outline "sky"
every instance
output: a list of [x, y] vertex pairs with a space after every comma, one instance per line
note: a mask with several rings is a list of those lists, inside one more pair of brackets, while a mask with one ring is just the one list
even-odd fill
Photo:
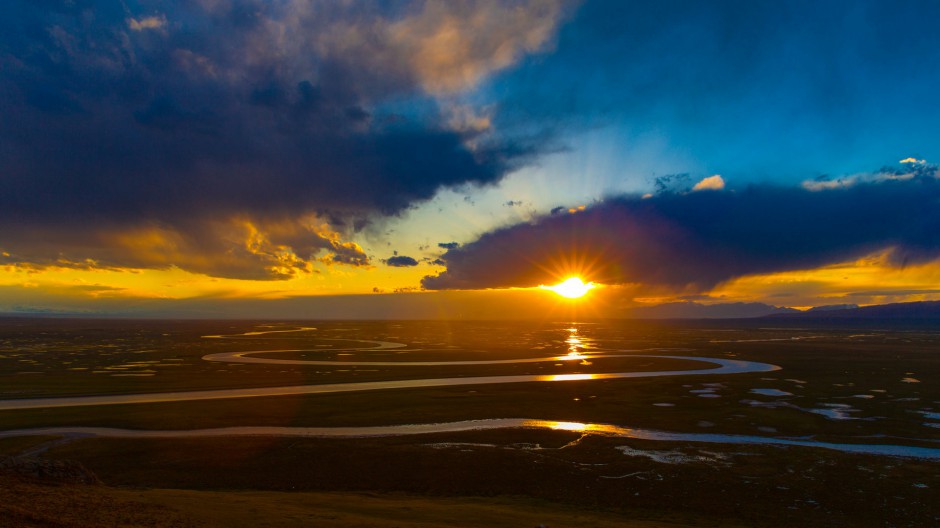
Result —
[[[775, 2], [730, 1], [396, 0], [381, 2], [298, 0], [7, 0], [0, 10], [0, 312], [199, 317], [457, 318], [538, 316], [554, 312], [614, 316], [632, 308], [673, 302], [758, 303], [790, 307], [940, 300], [940, 105], [935, 104], [940, 77], [940, 4], [931, 1]], [[598, 286], [580, 301], [567, 301], [540, 287], [578, 276]]]

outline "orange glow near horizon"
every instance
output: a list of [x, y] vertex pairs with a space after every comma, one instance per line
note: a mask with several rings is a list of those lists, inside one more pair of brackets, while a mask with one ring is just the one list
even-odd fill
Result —
[[173, 267], [161, 269], [117, 268], [112, 267], [86, 268], [53, 266], [39, 267], [0, 265], [0, 286], [24, 291], [24, 296], [33, 296], [37, 293], [45, 293], [68, 299], [94, 301], [105, 299], [173, 299], [212, 298], [281, 299], [317, 295], [371, 294], [378, 290], [388, 292], [418, 290], [414, 286], [427, 272], [419, 267], [401, 268], [384, 267], [380, 270], [370, 267], [330, 266], [316, 261], [312, 273], [302, 273], [285, 280], [257, 280], [214, 277]]
[[940, 290], [936, 286], [940, 281], [940, 261], [911, 264], [901, 267], [890, 262], [890, 252], [880, 252], [848, 262], [832, 264], [811, 269], [784, 271], [738, 277], [717, 286], [709, 294], [716, 298], [732, 300], [757, 301], [803, 309], [818, 305], [848, 303], [854, 303], [862, 306], [887, 303], [940, 300]]
[[[558, 284], [540, 287], [420, 292], [420, 279], [429, 272], [424, 266], [398, 268], [378, 265], [354, 267], [313, 263], [313, 270], [285, 280], [250, 280], [213, 277], [176, 268], [144, 269], [97, 267], [91, 261], [86, 268], [57, 266], [0, 265], [0, 311], [62, 311], [80, 313], [121, 313], [156, 306], [171, 312], [174, 301], [186, 301], [225, 316], [232, 300], [263, 301], [270, 304], [258, 304], [258, 317], [278, 313], [281, 299], [293, 314], [299, 304], [290, 305], [291, 300], [327, 296], [413, 293], [400, 306], [411, 307], [401, 312], [387, 296], [375, 296], [383, 308], [372, 315], [399, 314], [405, 318], [419, 312], [423, 317], [502, 318], [538, 317], [571, 320], [614, 317], [630, 307], [681, 301], [691, 294], [703, 294], [702, 303], [757, 302], [799, 308], [829, 304], [853, 303], [860, 305], [940, 300], [940, 260], [897, 267], [887, 252], [878, 252], [856, 260], [808, 269], [743, 276], [727, 281], [706, 292], [684, 290], [679, 292], [640, 283], [628, 285], [585, 283], [585, 277], [605, 277], [599, 262], [568, 255], [567, 260], [543, 264], [544, 277], [557, 277]], [[575, 330], [567, 337], [568, 359], [584, 360], [582, 339]]]

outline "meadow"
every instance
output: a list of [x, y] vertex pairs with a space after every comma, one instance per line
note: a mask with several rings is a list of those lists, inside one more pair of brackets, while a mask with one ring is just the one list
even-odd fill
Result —
[[[0, 322], [0, 402], [191, 391], [493, 376], [540, 376], [544, 381], [423, 387], [320, 394], [0, 410], [0, 454], [79, 462], [103, 483], [95, 485], [64, 485], [8, 473], [6, 491], [17, 489], [34, 498], [0, 510], [0, 519], [69, 519], [76, 527], [89, 520], [73, 514], [84, 506], [110, 501], [114, 512], [136, 512], [130, 525], [225, 525], [225, 514], [249, 522], [251, 510], [272, 526], [300, 526], [318, 515], [322, 526], [441, 525], [447, 514], [469, 520], [491, 510], [503, 513], [486, 525], [621, 526], [795, 525], [930, 526], [940, 523], [940, 393], [935, 381], [940, 369], [940, 330], [929, 325], [867, 322], [861, 327], [778, 320], [694, 321], [663, 323], [631, 321], [503, 322], [142, 321], [8, 318]], [[510, 419], [540, 420], [539, 425], [411, 434], [389, 431], [331, 437], [288, 433], [145, 438], [84, 435], [67, 428], [104, 427], [135, 431], [188, 431], [227, 427], [352, 428]], [[778, 366], [774, 371], [708, 374], [715, 367], [698, 357]], [[204, 355], [248, 353], [245, 357], [315, 363], [240, 363], [205, 360]], [[603, 380], [606, 372], [684, 372], [688, 374]], [[890, 446], [894, 456], [847, 452], [842, 445]], [[22, 429], [66, 428], [53, 435]]]

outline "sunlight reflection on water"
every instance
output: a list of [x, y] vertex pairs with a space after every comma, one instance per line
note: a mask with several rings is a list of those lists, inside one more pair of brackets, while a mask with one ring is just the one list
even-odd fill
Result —
[[[104, 405], [206, 400], [219, 399], [352, 392], [378, 390], [534, 382], [559, 382], [583, 380], [600, 380], [702, 375], [732, 374], [780, 370], [779, 366], [765, 363], [717, 358], [685, 356], [666, 356], [632, 354], [628, 357], [637, 357], [693, 361], [719, 366], [710, 368], [694, 370], [641, 371], [588, 374], [538, 375], [510, 375], [454, 378], [433, 378], [306, 385], [153, 393], [8, 400], [0, 400], [0, 410], [69, 407], [88, 405]], [[358, 365], [376, 365], [381, 363], [351, 362]], [[519, 362], [527, 362], [531, 360], [515, 360]]]
[[899, 445], [830, 443], [801, 439], [740, 435], [689, 433], [677, 433], [645, 429], [631, 428], [609, 424], [572, 422], [535, 419], [502, 418], [442, 423], [355, 427], [233, 427], [213, 429], [181, 430], [135, 430], [95, 427], [57, 427], [0, 431], [0, 438], [36, 435], [64, 435], [77, 437], [154, 438], [175, 438], [241, 436], [282, 436], [326, 438], [345, 437], [351, 438], [413, 435], [517, 428], [565, 431], [604, 435], [611, 437], [655, 441], [749, 445], [769, 445], [820, 448], [849, 453], [940, 460], [940, 449], [924, 447]]
[[553, 375], [541, 376], [537, 381], [570, 381], [587, 380], [598, 379], [596, 375], [592, 374], [583, 374], [569, 374]]

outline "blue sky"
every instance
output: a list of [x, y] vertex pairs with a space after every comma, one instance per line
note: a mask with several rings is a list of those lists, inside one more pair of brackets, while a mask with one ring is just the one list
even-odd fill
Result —
[[[584, 2], [560, 28], [554, 51], [528, 58], [520, 68], [497, 75], [483, 91], [499, 102], [509, 124], [543, 122], [579, 148], [578, 137], [587, 129], [602, 129], [593, 136], [623, 145], [628, 154], [632, 136], [654, 136], [666, 146], [662, 155], [666, 168], [676, 153], [686, 156], [687, 170], [725, 174], [736, 181], [775, 181], [793, 183], [824, 173], [836, 175], [872, 170], [910, 156], [936, 160], [938, 146], [936, 88], [940, 83], [940, 37], [934, 29], [940, 13], [940, 6], [930, 2]], [[627, 173], [634, 159], [630, 154], [618, 159]]]

